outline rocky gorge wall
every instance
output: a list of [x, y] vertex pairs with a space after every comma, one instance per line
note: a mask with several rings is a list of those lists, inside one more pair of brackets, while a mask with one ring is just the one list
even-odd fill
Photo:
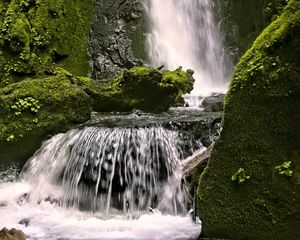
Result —
[[215, 1], [215, 12], [219, 23], [219, 27], [224, 39], [223, 41], [227, 50], [227, 53], [235, 65], [248, 48], [250, 48], [256, 38], [272, 21], [278, 17], [289, 0], [223, 0], [221, 1]]
[[90, 57], [91, 77], [104, 81], [113, 78], [122, 73], [122, 69], [142, 65], [146, 55], [144, 47], [144, 35], [146, 30], [146, 26], [143, 5], [141, 0], [124, 0], [111, 1], [103, 0], [96, 0], [90, 31], [89, 40], [89, 47], [88, 49]]

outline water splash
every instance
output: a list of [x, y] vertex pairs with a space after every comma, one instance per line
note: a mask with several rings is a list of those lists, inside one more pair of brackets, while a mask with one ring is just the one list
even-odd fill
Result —
[[[187, 196], [182, 180], [180, 143], [178, 133], [156, 126], [141, 128], [109, 128], [87, 127], [83, 129], [75, 129], [63, 134], [59, 134], [46, 141], [24, 167], [20, 177], [11, 182], [11, 171], [5, 171], [5, 175], [0, 183], [0, 228], [4, 227], [22, 229], [29, 240], [42, 240], [65, 239], [71, 240], [86, 239], [121, 240], [142, 240], [155, 239], [160, 240], [169, 239], [174, 240], [197, 239], [201, 231], [201, 223], [195, 223], [190, 214], [186, 212]], [[148, 208], [153, 207], [151, 214]]]
[[115, 209], [132, 212], [145, 211], [150, 207], [157, 208], [162, 212], [175, 214], [186, 212], [186, 197], [181, 170], [178, 134], [172, 131], [166, 130], [161, 127], [137, 128], [104, 128], [88, 127], [82, 130], [75, 129], [65, 134], [60, 134], [47, 141], [25, 166], [22, 172], [24, 181], [30, 183], [33, 187], [29, 197], [30, 201], [38, 203], [45, 200], [51, 201], [68, 208], [74, 208], [91, 211], [102, 211], [108, 214]]
[[[148, 36], [147, 41], [149, 56], [151, 65], [156, 66], [164, 65], [170, 69], [174, 69], [180, 66], [193, 69], [195, 72], [194, 76], [196, 80], [192, 94], [194, 96], [200, 95], [206, 96], [213, 92], [226, 92], [228, 81], [231, 74], [230, 70], [225, 62], [225, 53], [220, 34], [213, 13], [213, 0], [148, 0], [146, 10], [149, 16], [151, 32]], [[196, 101], [197, 103], [197, 97], [193, 100], [189, 97], [189, 101]]]

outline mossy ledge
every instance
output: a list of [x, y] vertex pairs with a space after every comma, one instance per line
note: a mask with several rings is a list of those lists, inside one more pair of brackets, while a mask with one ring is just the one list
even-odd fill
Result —
[[[225, 113], [224, 128], [220, 139], [214, 147], [211, 158], [206, 169], [200, 178], [197, 194], [198, 206], [198, 213], [203, 222], [203, 236], [231, 239], [263, 240], [267, 239], [278, 240], [286, 239], [293, 240], [300, 239], [300, 130], [299, 126], [300, 118], [300, 0], [290, 0], [280, 17], [270, 24], [257, 39], [252, 47], [241, 59], [236, 69], [225, 103]], [[288, 169], [283, 169], [283, 174], [281, 174], [283, 166], [288, 166]], [[237, 175], [240, 181], [234, 181]]]
[[38, 77], [42, 75], [57, 66], [62, 67], [76, 75], [86, 76], [88, 72], [87, 38], [94, 5], [94, 0], [76, 0], [72, 1], [62, 0], [49, 0], [45, 1], [37, 0], [0, 0], [0, 87], [6, 86], [7, 84], [21, 80], [27, 77]]
[[67, 72], [60, 70], [55, 75], [40, 79], [36, 79], [24, 80], [10, 85], [4, 88], [0, 89], [0, 155], [1, 163], [16, 161], [25, 161], [48, 135], [52, 135], [66, 130], [75, 125], [86, 121], [90, 118], [90, 114], [92, 110], [92, 100], [80, 85], [84, 85], [85, 79], [78, 78], [73, 76]]
[[94, 81], [90, 88], [92, 90], [90, 93], [95, 102], [94, 105], [94, 110], [99, 112], [120, 111], [127, 112], [136, 109], [153, 112], [158, 112], [167, 110], [170, 106], [174, 106], [183, 101], [182, 96], [183, 94], [188, 93], [193, 89], [194, 80], [192, 70], [183, 71], [180, 68], [173, 71], [165, 70], [158, 70], [153, 68], [143, 67], [135, 67], [129, 70], [124, 70], [122, 75], [114, 79], [111, 83], [104, 85], [99, 85]]
[[89, 120], [92, 110], [104, 112], [109, 111], [129, 111], [136, 109], [156, 112], [166, 110], [171, 106], [175, 105], [182, 99], [182, 95], [192, 90], [194, 80], [192, 76], [192, 69], [186, 72], [179, 69], [174, 71], [160, 70], [144, 67], [136, 67], [129, 70], [125, 70], [123, 74], [115, 79], [110, 84], [101, 85], [98, 81], [85, 77], [77, 77], [65, 70], [60, 68], [56, 68], [50, 73], [53, 75], [42, 78], [27, 79], [8, 85], [0, 90], [0, 155], [1, 163], [16, 161], [21, 163], [29, 158], [44, 139], [57, 133], [65, 131], [78, 124], [83, 123]]

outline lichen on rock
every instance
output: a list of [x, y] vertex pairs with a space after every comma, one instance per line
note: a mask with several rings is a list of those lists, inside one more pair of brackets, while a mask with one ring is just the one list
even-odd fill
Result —
[[[224, 127], [220, 139], [214, 147], [211, 158], [206, 169], [200, 178], [197, 196], [199, 208], [198, 212], [203, 222], [204, 236], [234, 239], [253, 239], [257, 240], [270, 239], [276, 240], [287, 239], [300, 239], [300, 194], [299, 190], [300, 178], [300, 130], [299, 126], [300, 118], [300, 70], [299, 66], [300, 58], [300, 2], [296, 0], [290, 0], [282, 15], [263, 31], [251, 48], [242, 58], [237, 66], [229, 91], [225, 100], [225, 112]], [[251, 177], [241, 184], [237, 184], [231, 179], [238, 169], [242, 169]], [[278, 174], [277, 166], [281, 166], [284, 162], [291, 162], [288, 168], [290, 175]]]

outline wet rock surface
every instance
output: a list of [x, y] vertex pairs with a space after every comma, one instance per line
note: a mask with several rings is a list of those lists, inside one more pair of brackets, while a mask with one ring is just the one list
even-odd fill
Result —
[[0, 239], [3, 240], [26, 240], [26, 236], [25, 235], [22, 231], [14, 229], [14, 228], [10, 230], [6, 229], [8, 228], [3, 228], [0, 232]]
[[143, 8], [141, 0], [125, 0], [109, 1], [97, 0], [95, 4], [93, 20], [90, 32], [89, 49], [91, 72], [91, 77], [98, 79], [111, 79], [121, 74], [123, 68], [131, 68], [134, 66], [142, 65], [143, 62], [140, 58], [144, 55], [143, 41], [144, 43], [142, 31], [145, 26], [143, 16]]
[[215, 93], [208, 97], [206, 97], [204, 98], [201, 104], [201, 109], [202, 107], [205, 112], [218, 112], [223, 111], [224, 103], [225, 94], [221, 94]]
[[127, 128], [161, 126], [169, 130], [178, 131], [181, 139], [181, 147], [183, 150], [183, 159], [193, 154], [193, 152], [200, 148], [210, 146], [219, 138], [223, 122], [223, 112], [203, 112], [199, 109], [192, 110], [184, 108], [172, 108], [168, 111], [160, 114], [150, 113], [145, 113], [141, 111], [134, 111], [130, 114], [122, 113], [92, 113], [91, 119], [88, 123], [81, 125], [81, 127], [90, 126], [106, 127], [111, 128], [117, 127], [121, 128], [123, 127]]

